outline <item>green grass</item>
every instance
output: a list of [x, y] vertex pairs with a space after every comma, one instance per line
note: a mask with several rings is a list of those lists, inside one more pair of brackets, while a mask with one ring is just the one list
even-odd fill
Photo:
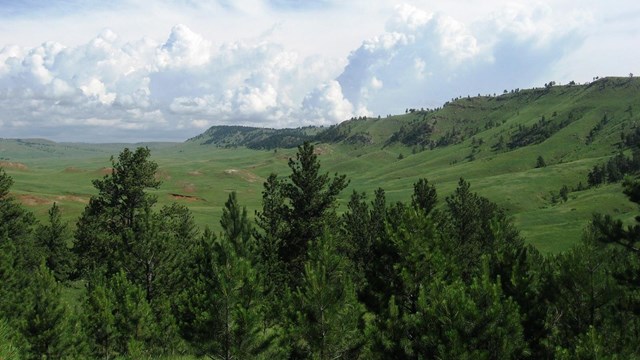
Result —
[[[474, 190], [508, 210], [517, 226], [529, 242], [546, 252], [559, 252], [567, 249], [580, 238], [593, 213], [606, 213], [630, 222], [638, 209], [623, 196], [620, 184], [613, 184], [570, 194], [567, 203], [551, 204], [550, 192], [557, 192], [564, 185], [574, 187], [580, 182], [586, 185], [586, 175], [593, 165], [601, 163], [617, 152], [621, 132], [630, 132], [640, 120], [629, 108], [640, 114], [640, 80], [619, 78], [601, 80], [588, 86], [558, 86], [548, 90], [527, 90], [502, 96], [461, 99], [425, 116], [409, 114], [379, 119], [351, 120], [338, 126], [349, 134], [365, 133], [370, 134], [373, 144], [355, 145], [343, 142], [316, 145], [323, 168], [326, 172], [346, 174], [351, 181], [349, 188], [342, 193], [340, 212], [353, 190], [365, 191], [371, 199], [375, 188], [385, 188], [389, 201], [409, 201], [412, 191], [412, 184], [423, 176], [436, 185], [441, 203], [455, 188], [460, 176], [470, 182]], [[247, 207], [251, 216], [260, 208], [262, 183], [272, 173], [288, 176], [287, 158], [295, 156], [295, 149], [251, 150], [241, 146], [233, 149], [202, 145], [197, 142], [144, 144], [152, 149], [152, 159], [159, 164], [160, 189], [153, 192], [161, 206], [175, 201], [190, 207], [198, 224], [219, 230], [218, 222], [228, 194], [236, 190], [240, 202]], [[16, 180], [12, 192], [42, 220], [53, 201], [59, 203], [66, 219], [72, 222], [78, 217], [91, 195], [95, 194], [91, 181], [102, 176], [110, 164], [109, 157], [118, 154], [124, 144], [58, 144], [42, 140], [21, 141], [0, 139], [0, 161], [5, 161], [5, 170]], [[387, 141], [395, 131], [437, 118], [432, 140], [451, 130], [481, 128], [472, 138], [483, 139], [484, 144], [476, 147], [475, 160], [468, 159], [473, 149], [471, 135], [458, 144], [415, 152], [412, 147]], [[507, 139], [520, 125], [531, 126], [543, 116], [554, 121], [566, 119], [572, 111], [579, 118], [541, 143], [506, 151], [493, 151], [492, 147], [501, 135]], [[589, 145], [585, 144], [586, 137], [606, 112], [610, 120]], [[534, 168], [538, 155], [543, 156], [548, 166], [540, 169]]]

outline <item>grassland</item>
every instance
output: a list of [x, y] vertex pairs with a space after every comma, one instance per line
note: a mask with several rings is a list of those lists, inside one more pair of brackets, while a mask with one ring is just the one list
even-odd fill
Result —
[[[624, 78], [606, 78], [587, 85], [561, 86], [512, 92], [496, 97], [478, 97], [458, 99], [438, 109], [383, 118], [351, 120], [329, 129], [304, 130], [308, 133], [322, 134], [324, 130], [341, 135], [334, 138], [327, 136], [316, 147], [325, 171], [346, 174], [352, 182], [341, 198], [341, 211], [353, 190], [363, 191], [370, 195], [379, 187], [385, 188], [390, 201], [409, 200], [412, 190], [412, 183], [424, 176], [436, 185], [441, 200], [453, 191], [460, 176], [470, 181], [473, 189], [507, 209], [526, 239], [543, 251], [554, 252], [565, 250], [579, 239], [593, 212], [608, 213], [629, 222], [638, 211], [622, 194], [620, 183], [570, 193], [568, 202], [553, 204], [550, 196], [564, 185], [574, 188], [580, 181], [585, 185], [588, 170], [621, 150], [621, 135], [633, 131], [640, 119], [640, 102], [640, 80]], [[256, 150], [226, 140], [224, 148], [203, 136], [184, 143], [112, 144], [73, 144], [55, 143], [45, 140], [0, 140], [0, 165], [14, 178], [13, 194], [42, 219], [53, 202], [57, 202], [71, 223], [79, 215], [94, 191], [91, 181], [109, 172], [110, 158], [125, 147], [148, 146], [160, 168], [158, 176], [164, 183], [156, 192], [160, 205], [175, 201], [189, 206], [199, 224], [217, 228], [221, 210], [229, 192], [234, 191], [251, 214], [260, 207], [262, 183], [271, 172], [288, 175], [287, 160], [296, 154], [294, 147]], [[506, 141], [521, 129], [533, 127], [543, 116], [551, 124], [565, 123], [544, 140], [523, 146], [499, 147], [500, 138]], [[423, 139], [414, 143], [389, 140], [401, 132]], [[586, 139], [605, 113], [610, 121], [596, 132], [591, 142]], [[434, 146], [437, 140], [452, 134], [450, 144]], [[543, 156], [548, 166], [535, 169], [537, 156]], [[431, 131], [427, 134], [417, 133], [426, 127]], [[354, 142], [355, 134], [366, 142]]]

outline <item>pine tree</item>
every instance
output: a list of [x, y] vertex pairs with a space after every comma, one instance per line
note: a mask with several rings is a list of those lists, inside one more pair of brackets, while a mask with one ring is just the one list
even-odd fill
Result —
[[291, 280], [295, 280], [303, 268], [308, 243], [316, 240], [322, 233], [324, 227], [335, 212], [334, 208], [336, 199], [340, 193], [348, 184], [345, 175], [336, 175], [330, 179], [328, 174], [320, 174], [320, 164], [314, 151], [314, 147], [308, 141], [297, 148], [296, 160], [290, 159], [288, 165], [292, 172], [287, 183], [283, 184], [283, 194], [289, 201], [291, 206], [285, 218], [289, 224], [290, 228], [284, 239], [284, 243], [280, 247], [280, 257], [286, 265]]
[[225, 204], [220, 222], [222, 228], [224, 232], [224, 237], [233, 244], [236, 253], [246, 257], [253, 252], [252, 245], [250, 241], [253, 230], [250, 221], [248, 220], [246, 207], [240, 207], [237, 200], [237, 193], [234, 191], [229, 194], [227, 202]]
[[[340, 246], [342, 254], [346, 254], [353, 264], [358, 273], [357, 277], [364, 277], [364, 272], [365, 264], [370, 261], [371, 257], [372, 232], [370, 226], [370, 213], [365, 194], [354, 191], [351, 196], [347, 206], [347, 210], [342, 216], [342, 232], [346, 240]], [[363, 278], [356, 281], [362, 282]]]
[[428, 180], [424, 178], [418, 180], [418, 182], [414, 183], [414, 192], [412, 196], [412, 203], [413, 207], [422, 211], [427, 215], [435, 208], [437, 201], [437, 193], [435, 187], [431, 184], [429, 184]]
[[17, 336], [15, 330], [2, 318], [0, 318], [0, 359], [7, 360], [20, 360], [20, 352], [18, 348], [14, 343], [14, 338]]
[[263, 327], [262, 308], [260, 300], [261, 291], [256, 272], [250, 260], [237, 254], [233, 244], [226, 238], [217, 239], [210, 231], [206, 231], [200, 242], [193, 250], [193, 259], [188, 265], [193, 273], [190, 286], [186, 288], [179, 298], [179, 317], [183, 336], [196, 349], [196, 353], [222, 359], [251, 358], [264, 351], [273, 339], [271, 332]]
[[48, 359], [69, 356], [69, 352], [71, 343], [68, 310], [61, 300], [60, 295], [60, 287], [48, 268], [43, 263], [34, 275], [31, 283], [26, 293], [28, 297], [24, 299], [29, 305], [24, 316], [24, 325], [22, 332], [29, 345], [27, 353], [29, 358], [38, 359], [44, 357]]
[[491, 227], [494, 220], [501, 215], [497, 206], [479, 195], [470, 191], [470, 184], [461, 178], [456, 189], [452, 195], [446, 198], [446, 215], [441, 221], [442, 230], [447, 234], [449, 249], [444, 251], [455, 258], [454, 263], [458, 264], [464, 273], [464, 277], [468, 280], [470, 274], [478, 269], [480, 257], [483, 253], [490, 253], [494, 246], [494, 238]]
[[99, 179], [93, 181], [93, 185], [98, 191], [98, 195], [92, 197], [77, 224], [74, 245], [74, 251], [78, 257], [78, 269], [81, 274], [87, 274], [97, 268], [105, 268], [108, 274], [116, 274], [122, 266], [126, 266], [122, 257], [127, 251], [127, 243], [123, 241], [123, 236], [134, 229], [139, 214], [143, 213], [156, 202], [156, 197], [146, 193], [146, 189], [158, 187], [160, 183], [155, 177], [155, 173], [158, 167], [156, 163], [149, 160], [150, 152], [148, 148], [137, 148], [134, 153], [126, 147], [119, 155], [117, 161], [112, 157], [112, 172]]
[[[257, 253], [261, 276], [266, 296], [271, 298], [277, 296], [285, 282], [286, 274], [280, 255], [280, 249], [283, 245], [283, 239], [288, 231], [288, 225], [285, 219], [286, 214], [288, 210], [282, 190], [282, 182], [275, 174], [271, 174], [263, 185], [264, 189], [262, 195], [262, 211], [256, 213], [256, 224], [262, 231], [254, 231], [254, 237], [256, 241]], [[275, 301], [269, 301], [270, 304]]]
[[109, 291], [111, 292], [113, 308], [114, 343], [116, 351], [121, 354], [129, 354], [136, 358], [150, 354], [149, 344], [152, 342], [155, 331], [155, 325], [151, 308], [146, 299], [145, 292], [142, 288], [130, 282], [124, 272], [120, 272], [112, 277], [109, 282]]
[[67, 223], [62, 222], [60, 209], [55, 202], [49, 211], [48, 224], [38, 226], [36, 233], [36, 245], [40, 247], [44, 252], [45, 264], [52, 272], [57, 281], [66, 281], [69, 277], [73, 269], [73, 254], [68, 246], [71, 241], [71, 236]]
[[305, 264], [303, 277], [299, 287], [294, 292], [295, 315], [291, 324], [292, 328], [288, 333], [292, 336], [293, 358], [307, 357], [319, 359], [355, 358], [363, 342], [359, 324], [365, 308], [357, 300], [356, 294], [347, 265], [347, 259], [337, 253], [335, 241], [331, 235], [326, 233], [312, 244], [309, 250], [309, 259]]
[[115, 304], [110, 290], [101, 275], [94, 274], [87, 284], [86, 293], [83, 305], [83, 327], [89, 341], [90, 351], [94, 356], [108, 359], [117, 354], [116, 345], [116, 333], [114, 311], [115, 313]]

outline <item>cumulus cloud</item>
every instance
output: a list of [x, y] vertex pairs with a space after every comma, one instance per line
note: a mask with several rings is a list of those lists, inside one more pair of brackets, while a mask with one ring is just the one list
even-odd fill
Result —
[[[104, 30], [95, 37], [69, 46], [53, 41], [37, 46], [6, 46], [0, 49], [0, 131], [3, 137], [43, 136], [58, 140], [102, 141], [181, 140], [195, 135], [208, 125], [237, 124], [271, 127], [333, 124], [355, 116], [397, 113], [408, 107], [437, 107], [454, 96], [501, 91], [505, 88], [528, 87], [545, 78], [553, 67], [583, 42], [592, 14], [562, 11], [546, 3], [500, 5], [499, 10], [461, 18], [449, 15], [457, 12], [430, 11], [426, 8], [401, 3], [388, 13], [390, 0], [365, 13], [375, 19], [365, 24], [358, 24], [357, 18], [341, 14], [341, 24], [349, 23], [351, 28], [334, 28], [323, 19], [324, 38], [315, 32], [314, 39], [325, 39], [321, 44], [345, 45], [335, 34], [358, 34], [361, 28], [372, 29], [372, 23], [380, 24], [377, 30], [350, 45], [352, 51], [326, 57], [327, 49], [318, 49], [315, 55], [299, 51], [313, 47], [315, 43], [299, 46], [299, 42], [309, 42], [305, 33], [293, 34], [289, 44], [283, 32], [294, 24], [308, 31], [319, 26], [314, 18], [319, 10], [336, 16], [340, 11], [364, 11], [372, 6], [370, 2], [356, 1], [347, 4], [331, 0], [300, 1], [294, 0], [255, 0], [206, 2], [197, 0], [170, 0], [144, 10], [168, 20], [180, 7], [175, 4], [189, 5], [182, 19], [195, 19], [194, 26], [176, 25], [155, 38], [127, 39], [114, 31]], [[256, 20], [262, 24], [253, 38], [231, 39], [223, 37], [243, 27], [224, 17], [240, 16], [246, 24]], [[217, 31], [207, 31], [204, 23], [221, 23]], [[133, 2], [122, 0], [119, 6], [131, 7]], [[279, 24], [275, 31], [263, 33], [274, 24]], [[149, 24], [148, 19], [140, 18], [141, 23]], [[265, 12], [272, 18], [261, 18]], [[235, 26], [229, 32], [224, 27]]]
[[580, 43], [581, 39], [576, 23], [566, 18], [561, 24], [557, 19], [567, 14], [556, 14], [547, 6], [511, 6], [471, 24], [465, 24], [448, 15], [428, 12], [410, 5], [403, 4], [396, 7], [395, 12], [388, 21], [384, 33], [363, 42], [361, 46], [350, 54], [348, 65], [338, 79], [348, 101], [363, 112], [381, 113], [398, 112], [408, 106], [437, 106], [455, 96], [491, 92], [508, 87], [526, 86], [546, 73], [546, 69], [563, 56], [565, 51]]
[[[111, 140], [101, 139], [102, 129], [89, 138], [80, 133], [92, 128], [110, 128], [112, 133], [122, 132], [123, 136], [132, 135], [131, 130], [141, 130], [135, 135], [140, 136], [145, 132], [162, 137], [192, 136], [205, 126], [215, 124], [242, 124], [273, 127], [297, 125], [308, 111], [303, 108], [305, 96], [314, 93], [314, 88], [336, 76], [340, 68], [338, 63], [315, 57], [304, 58], [275, 44], [263, 41], [226, 43], [216, 48], [206, 39], [183, 25], [176, 25], [171, 31], [166, 41], [159, 43], [146, 39], [130, 43], [122, 43], [114, 32], [106, 30], [87, 43], [76, 47], [68, 47], [52, 42], [30, 49], [9, 46], [0, 50], [0, 117], [3, 121], [3, 134], [22, 136], [25, 123], [30, 125], [35, 136], [48, 136], [61, 139]], [[319, 109], [316, 102], [314, 112], [329, 114], [330, 118], [317, 119], [324, 124], [345, 120], [349, 112]]]

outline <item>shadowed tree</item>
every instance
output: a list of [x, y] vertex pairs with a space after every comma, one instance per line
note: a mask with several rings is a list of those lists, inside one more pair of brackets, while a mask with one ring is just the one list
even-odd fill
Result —
[[436, 205], [437, 201], [437, 195], [436, 190], [434, 185], [430, 184], [427, 179], [421, 178], [413, 186], [414, 188], [414, 192], [412, 196], [412, 204], [414, 208], [419, 209], [425, 213], [425, 215], [429, 215]]
[[55, 202], [49, 211], [48, 224], [38, 226], [36, 233], [36, 245], [42, 249], [46, 265], [52, 272], [58, 282], [67, 280], [73, 269], [73, 254], [68, 246], [71, 241], [71, 234], [68, 228], [68, 224], [62, 222], [60, 209]]

